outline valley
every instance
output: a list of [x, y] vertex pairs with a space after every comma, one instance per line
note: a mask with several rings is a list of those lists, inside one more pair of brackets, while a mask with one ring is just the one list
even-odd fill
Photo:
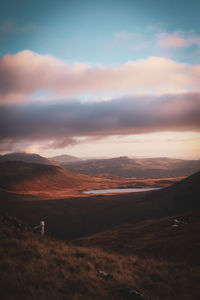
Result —
[[[106, 230], [115, 226], [129, 222], [163, 217], [194, 210], [200, 208], [199, 203], [197, 199], [199, 178], [199, 172], [187, 178], [180, 177], [176, 178], [170, 178], [130, 179], [124, 178], [112, 179], [87, 176], [89, 175], [71, 173], [57, 166], [41, 164], [35, 164], [16, 161], [7, 161], [0, 164], [0, 210], [4, 211], [15, 216], [31, 226], [34, 226], [44, 219], [46, 223], [46, 234], [59, 239], [71, 239], [85, 236]], [[137, 193], [101, 194], [86, 194], [82, 192], [93, 189], [122, 188], [152, 188], [160, 187], [160, 190], [141, 192]]]
[[44, 0], [26, 1], [0, 0], [0, 300], [200, 300], [200, 54], [200, 0], [183, 1], [89, 0]]
[[[150, 177], [142, 178], [128, 177], [118, 176], [116, 172], [115, 175], [102, 176], [91, 174], [77, 174], [63, 168], [63, 165], [55, 165], [58, 163], [35, 154], [17, 153], [1, 156], [0, 157], [0, 189], [7, 192], [28, 195], [33, 195], [38, 197], [38, 199], [49, 199], [71, 197], [84, 197], [84, 191], [91, 190], [118, 188], [161, 188], [166, 187], [185, 178], [184, 173], [180, 173], [180, 176], [172, 176], [168, 173], [167, 177], [157, 177], [153, 176], [153, 170]], [[97, 166], [95, 170], [99, 170]]]
[[[27, 299], [34, 300], [42, 295], [43, 299], [68, 299], [99, 299], [172, 300], [195, 300], [199, 298], [200, 292], [197, 282], [200, 274], [199, 265], [199, 255], [200, 247], [199, 238], [200, 222], [199, 213], [200, 209], [199, 192], [200, 172], [195, 173], [188, 177], [184, 176], [174, 177], [160, 177], [154, 176], [137, 178], [121, 177], [117, 175], [105, 176], [73, 173], [54, 163], [46, 164], [45, 159], [32, 163], [32, 157], [26, 155], [26, 161], [12, 160], [7, 160], [0, 163], [0, 213], [0, 229], [1, 233], [0, 246], [0, 274], [3, 279], [0, 284], [0, 298], [11, 300], [16, 299], [15, 295]], [[33, 226], [40, 224], [41, 220], [45, 220], [45, 238], [33, 232]], [[98, 190], [111, 189], [111, 194], [94, 194]], [[128, 188], [139, 189], [139, 192], [125, 192]], [[120, 189], [120, 193], [112, 193], [112, 189]], [[95, 192], [90, 194], [83, 192], [91, 190]], [[160, 189], [150, 190], [157, 187]]]
[[62, 166], [68, 170], [75, 173], [84, 174], [108, 178], [112, 178], [118, 176], [127, 178], [146, 179], [152, 178], [156, 179], [169, 177], [176, 177], [187, 176], [191, 175], [196, 172], [200, 170], [200, 160], [191, 160], [175, 159], [163, 157], [157, 158], [130, 158], [126, 156], [107, 159], [92, 159], [84, 161], [69, 162], [67, 163], [62, 162]]

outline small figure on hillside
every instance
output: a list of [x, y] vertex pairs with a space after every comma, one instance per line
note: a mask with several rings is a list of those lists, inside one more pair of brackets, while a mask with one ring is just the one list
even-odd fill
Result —
[[33, 227], [33, 231], [35, 232], [39, 232], [40, 230], [41, 235], [44, 236], [45, 230], [44, 229], [45, 223], [46, 222], [42, 221], [41, 220], [40, 225], [36, 226]]
[[44, 236], [44, 223], [45, 225], [44, 221], [41, 221], [40, 225], [41, 223], [41, 235]]
[[44, 231], [45, 222], [43, 221], [41, 221], [41, 235], [44, 236], [45, 230]]

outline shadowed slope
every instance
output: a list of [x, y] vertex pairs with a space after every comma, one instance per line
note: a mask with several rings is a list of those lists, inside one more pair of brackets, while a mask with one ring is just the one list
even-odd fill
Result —
[[87, 247], [99, 247], [105, 250], [113, 251], [119, 253], [128, 255], [129, 254], [140, 255], [138, 256], [149, 257], [177, 261], [184, 261], [196, 265], [200, 264], [200, 238], [199, 234], [200, 230], [200, 211], [197, 212], [160, 219], [156, 219], [145, 221], [122, 225], [101, 233], [88, 237], [72, 241], [74, 245], [81, 245]]
[[[113, 227], [121, 224], [138, 221], [164, 217], [177, 214], [189, 212], [200, 208], [199, 195], [199, 173], [197, 173], [173, 187], [165, 189], [161, 191], [156, 191], [144, 193], [138, 193], [103, 196], [80, 197], [64, 199], [54, 199], [42, 201], [25, 196], [17, 195], [11, 195], [4, 193], [0, 193], [0, 208], [5, 211], [21, 219], [32, 226], [44, 219], [47, 224], [47, 233], [51, 236], [62, 239], [69, 239], [81, 237], [96, 233]], [[184, 192], [182, 194], [182, 188]]]
[[[65, 242], [60, 242], [31, 233], [24, 224], [8, 216], [0, 214], [0, 288], [0, 298], [7, 300], [29, 299], [30, 300], [40, 299], [45, 300], [64, 300], [68, 299], [73, 300], [82, 299], [95, 300], [118, 300], [127, 299], [138, 300], [142, 299], [155, 300], [194, 300], [199, 299], [200, 293], [198, 281], [200, 272], [198, 265], [191, 264], [187, 263], [183, 260], [175, 261], [171, 261], [149, 257], [142, 257], [142, 247], [140, 255], [123, 255], [113, 252], [109, 253], [97, 248], [88, 248], [75, 246]], [[104, 274], [109, 274], [109, 278], [107, 279]], [[144, 230], [140, 228], [140, 233]]]
[[[200, 172], [198, 172], [178, 182], [173, 185], [166, 188], [162, 190], [156, 191], [158, 192], [154, 194], [154, 202], [152, 203], [154, 208], [156, 209], [156, 205], [160, 202], [160, 206], [161, 204], [164, 211], [170, 215], [171, 214], [190, 211], [194, 209], [200, 209], [200, 201], [199, 197], [200, 191]], [[147, 200], [151, 200], [151, 198], [148, 194], [147, 199]]]

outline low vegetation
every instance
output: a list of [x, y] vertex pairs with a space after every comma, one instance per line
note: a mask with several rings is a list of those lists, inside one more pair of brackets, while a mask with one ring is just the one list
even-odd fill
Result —
[[199, 236], [200, 228], [200, 211], [174, 216], [165, 218], [149, 220], [141, 222], [135, 222], [131, 224], [127, 224], [121, 225], [109, 230], [87, 237], [73, 240], [73, 245], [88, 247], [97, 247], [110, 252], [118, 253], [124, 255], [133, 254], [139, 256], [163, 260], [185, 262], [194, 265], [200, 265], [200, 240]]
[[[144, 193], [103, 196], [82, 197], [48, 200], [44, 201], [35, 196], [22, 194], [8, 193], [5, 189], [12, 187], [17, 181], [17, 186], [27, 190], [32, 188], [45, 187], [51, 193], [51, 188], [61, 190], [67, 182], [73, 185], [77, 178], [88, 179], [89, 176], [72, 174], [59, 167], [46, 165], [31, 164], [16, 162], [1, 163], [0, 178], [2, 190], [0, 192], [0, 208], [10, 214], [22, 219], [24, 223], [4, 214], [0, 214], [0, 299], [7, 300], [54, 300], [111, 299], [181, 300], [195, 300], [200, 299], [200, 289], [199, 285], [200, 277], [200, 241], [199, 237], [200, 225], [199, 185], [200, 172], [162, 190]], [[46, 233], [48, 237], [33, 233], [26, 223], [32, 227], [44, 219], [46, 223]], [[61, 242], [52, 237], [63, 239]], [[158, 180], [149, 179], [149, 183]], [[69, 241], [65, 239], [78, 239]], [[97, 179], [101, 183], [101, 177]]]
[[[169, 299], [194, 300], [199, 299], [200, 291], [198, 285], [200, 273], [198, 266], [191, 265], [184, 261], [175, 262], [167, 260], [150, 257], [143, 257], [131, 254], [125, 255], [114, 252], [108, 252], [98, 248], [88, 248], [75, 246], [63, 241], [58, 241], [48, 238], [44, 238], [29, 231], [26, 226], [13, 219], [1, 214], [0, 223], [1, 236], [0, 243], [0, 298], [5, 300], [24, 299], [60, 299], [128, 299], [147, 299], [152, 300]], [[100, 276], [101, 272], [112, 275], [108, 278]]]

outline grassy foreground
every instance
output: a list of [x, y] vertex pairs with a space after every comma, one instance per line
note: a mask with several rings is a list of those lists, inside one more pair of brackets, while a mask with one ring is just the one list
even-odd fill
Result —
[[[138, 255], [127, 255], [103, 251], [99, 248], [88, 248], [75, 246], [63, 241], [58, 241], [48, 238], [42, 238], [38, 235], [31, 233], [25, 225], [20, 223], [14, 219], [2, 214], [0, 216], [0, 299], [9, 300], [21, 299], [25, 300], [32, 299], [50, 299], [55, 300], [70, 299], [150, 299], [154, 300], [167, 299], [180, 299], [184, 300], [199, 299], [200, 293], [198, 286], [200, 275], [199, 268], [193, 264], [191, 265], [183, 261], [175, 262], [152, 258], [143, 258]], [[99, 275], [99, 270], [112, 274], [111, 278], [107, 279]], [[139, 291], [143, 295], [138, 295], [135, 290]]]

